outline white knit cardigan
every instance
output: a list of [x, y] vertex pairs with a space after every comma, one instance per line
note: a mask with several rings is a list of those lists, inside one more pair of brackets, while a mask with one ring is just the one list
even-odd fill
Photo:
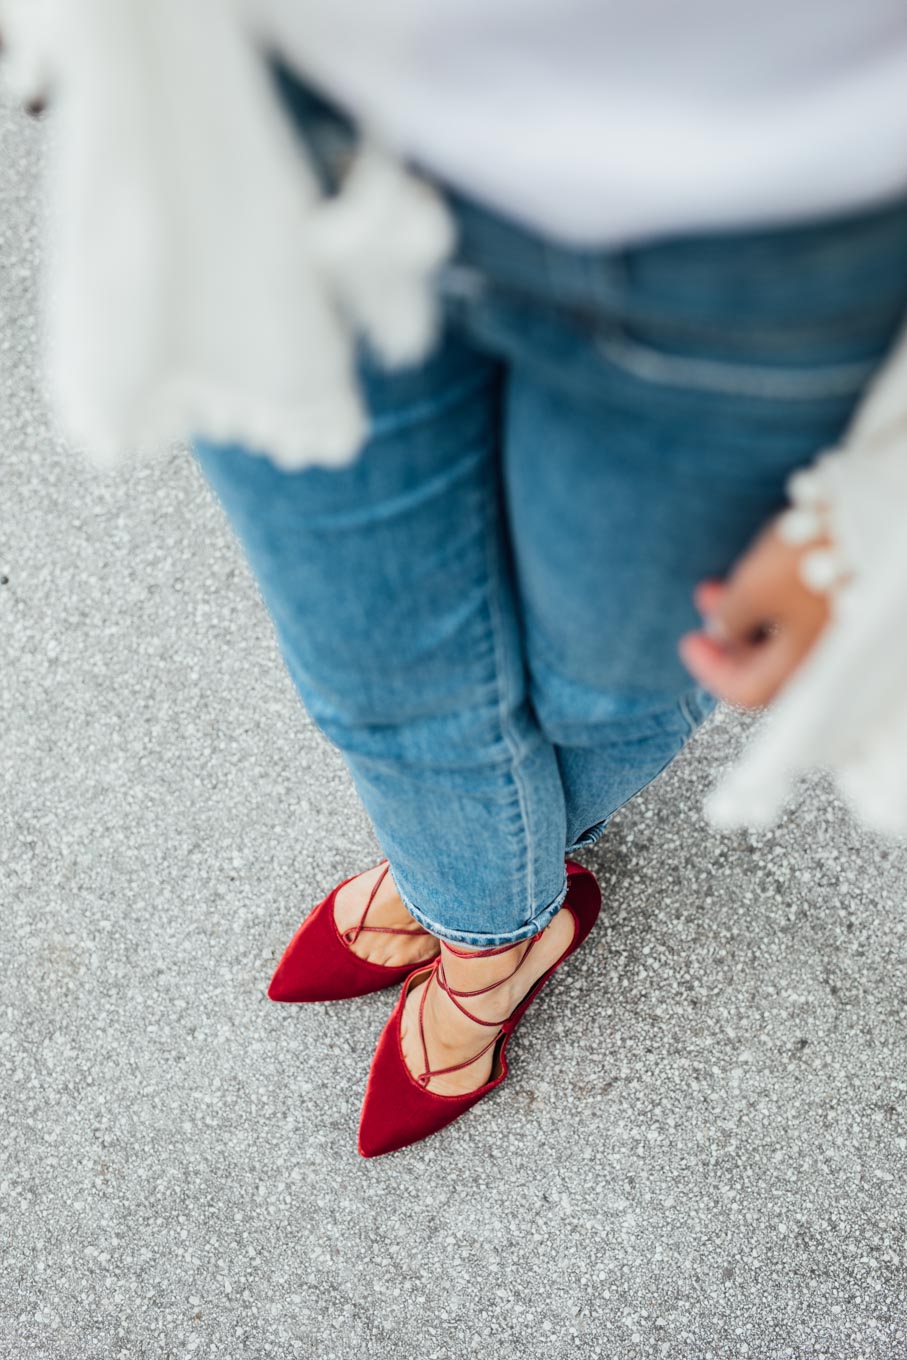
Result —
[[[8, 80], [23, 99], [51, 90], [62, 115], [55, 123], [47, 165], [48, 223], [43, 312], [47, 383], [66, 438], [100, 464], [115, 465], [142, 448], [183, 439], [190, 431], [263, 449], [283, 468], [342, 463], [356, 455], [367, 426], [354, 372], [354, 339], [364, 333], [389, 364], [411, 361], [426, 353], [437, 328], [432, 278], [452, 247], [452, 226], [439, 197], [367, 138], [337, 198], [322, 199], [315, 175], [276, 98], [262, 52], [269, 48], [305, 72], [305, 0], [0, 0], [0, 27], [8, 45]], [[806, 538], [819, 523], [835, 542], [836, 559], [810, 564], [841, 583], [833, 591], [833, 621], [706, 805], [716, 826], [765, 825], [777, 816], [799, 775], [818, 766], [830, 768], [859, 815], [872, 826], [899, 834], [907, 827], [907, 337], [895, 349], [838, 451], [823, 454], [790, 488], [801, 513], [789, 530]]]

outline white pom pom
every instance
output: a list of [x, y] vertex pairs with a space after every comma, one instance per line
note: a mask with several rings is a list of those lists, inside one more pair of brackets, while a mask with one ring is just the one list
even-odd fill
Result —
[[847, 573], [847, 567], [840, 554], [835, 549], [823, 548], [807, 553], [802, 559], [799, 567], [801, 579], [810, 589], [817, 592], [825, 592], [834, 588]]
[[819, 516], [814, 510], [799, 507], [789, 509], [782, 514], [777, 522], [777, 531], [784, 542], [792, 546], [801, 546], [819, 537], [823, 531], [823, 526]]
[[792, 503], [800, 507], [817, 506], [823, 500], [823, 491], [820, 480], [817, 476], [813, 468], [797, 470], [788, 478], [786, 486], [788, 496]]

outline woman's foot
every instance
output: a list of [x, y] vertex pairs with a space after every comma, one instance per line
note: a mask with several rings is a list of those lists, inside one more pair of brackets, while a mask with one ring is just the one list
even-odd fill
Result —
[[[485, 957], [463, 958], [443, 948], [443, 972], [448, 984], [455, 993], [474, 992], [507, 978], [482, 995], [459, 997], [465, 1007], [481, 1019], [503, 1023], [543, 974], [567, 951], [574, 936], [575, 918], [569, 909], [560, 909], [532, 948], [526, 940], [506, 951]], [[462, 1013], [434, 978], [410, 989], [401, 1018], [401, 1038], [404, 1060], [411, 1075], [417, 1080], [428, 1066], [432, 1071], [460, 1064], [485, 1047], [496, 1032], [492, 1026], [479, 1025]], [[494, 1054], [493, 1043], [479, 1058], [456, 1071], [432, 1078], [424, 1088], [437, 1095], [462, 1096], [483, 1086], [490, 1079]], [[419, 1009], [425, 987], [428, 986], [422, 1019], [428, 1054], [427, 1065], [420, 1036]]]
[[[334, 903], [334, 918], [337, 929], [349, 950], [371, 963], [391, 967], [413, 965], [429, 962], [438, 954], [439, 944], [436, 938], [423, 930], [404, 907], [385, 861], [352, 879], [337, 891]], [[367, 926], [357, 933], [369, 897], [378, 879], [382, 880], [367, 912]], [[367, 927], [383, 927], [413, 932], [397, 934], [372, 932]]]

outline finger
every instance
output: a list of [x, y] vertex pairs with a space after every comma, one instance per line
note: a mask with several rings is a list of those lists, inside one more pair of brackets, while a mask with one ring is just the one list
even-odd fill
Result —
[[760, 640], [769, 626], [786, 621], [791, 596], [790, 585], [797, 569], [796, 555], [773, 531], [763, 534], [736, 565], [722, 590], [706, 592], [710, 605], [709, 621], [714, 634], [736, 645]]
[[681, 658], [697, 682], [722, 701], [745, 708], [756, 707], [767, 701], [767, 687], [759, 683], [760, 677], [754, 673], [752, 651], [744, 660], [702, 633], [691, 633], [682, 638], [679, 647]]
[[723, 609], [723, 600], [728, 588], [725, 583], [713, 581], [701, 582], [694, 592], [694, 603], [703, 618], [703, 632], [727, 649], [738, 649], [743, 645], [750, 645], [761, 640], [765, 628], [756, 628], [750, 633], [743, 631], [739, 636], [726, 621], [726, 615]]
[[733, 637], [746, 636], [749, 629], [762, 623], [786, 625], [800, 619], [805, 627], [819, 629], [828, 616], [828, 597], [805, 586], [800, 573], [802, 551], [784, 543], [776, 534], [766, 534], [741, 559], [725, 585], [710, 580], [702, 582], [694, 593], [694, 601], [713, 625], [713, 631]]
[[716, 607], [725, 586], [723, 582], [715, 578], [709, 578], [701, 582], [695, 587], [693, 596], [694, 604], [699, 613], [705, 616], [710, 615]]
[[776, 572], [758, 569], [764, 564], [754, 561], [746, 564], [748, 569], [735, 572], [722, 590], [709, 595], [710, 606], [708, 620], [713, 636], [735, 646], [747, 644], [764, 631], [766, 625], [776, 619], [779, 600], [784, 595], [775, 588]]
[[682, 659], [696, 680], [717, 697], [729, 703], [746, 708], [762, 707], [774, 698], [802, 658], [803, 650], [799, 639], [782, 633], [770, 638], [761, 645], [748, 648], [744, 651], [730, 651], [702, 632], [687, 633], [680, 641], [679, 650]]

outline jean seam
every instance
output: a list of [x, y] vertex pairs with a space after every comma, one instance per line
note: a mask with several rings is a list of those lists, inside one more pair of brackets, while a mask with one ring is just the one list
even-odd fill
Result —
[[860, 390], [877, 364], [875, 360], [846, 361], [816, 366], [812, 369], [778, 368], [750, 363], [730, 363], [723, 360], [668, 354], [616, 332], [608, 335], [599, 335], [596, 342], [600, 355], [621, 370], [644, 382], [661, 386], [712, 392], [720, 395], [770, 400], [810, 401], [851, 395]]
[[462, 402], [484, 386], [494, 381], [488, 373], [472, 374], [460, 382], [446, 388], [443, 393], [409, 406], [402, 412], [394, 411], [389, 413], [372, 416], [369, 422], [369, 436], [373, 437], [394, 434], [420, 423], [427, 417], [435, 416]]
[[[500, 598], [501, 581], [506, 570], [502, 547], [497, 543], [496, 518], [488, 515], [485, 550], [488, 585], [488, 608], [494, 652], [494, 662], [498, 685], [498, 716], [502, 735], [510, 755], [511, 775], [517, 796], [523, 827], [525, 849], [523, 899], [527, 905], [534, 901], [534, 848], [531, 842], [531, 823], [528, 813], [527, 792], [521, 770], [520, 752], [507, 713], [508, 696], [503, 651], [503, 620]], [[500, 494], [494, 475], [491, 480], [494, 496]]]

